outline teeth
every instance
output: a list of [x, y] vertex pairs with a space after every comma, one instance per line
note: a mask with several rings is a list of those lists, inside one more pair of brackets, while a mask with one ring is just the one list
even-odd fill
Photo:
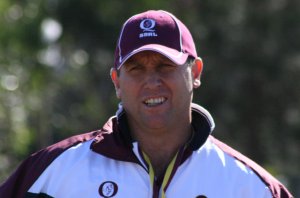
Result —
[[145, 101], [146, 104], [150, 106], [152, 106], [160, 104], [164, 102], [165, 100], [165, 98], [161, 97], [159, 98], [151, 98]]

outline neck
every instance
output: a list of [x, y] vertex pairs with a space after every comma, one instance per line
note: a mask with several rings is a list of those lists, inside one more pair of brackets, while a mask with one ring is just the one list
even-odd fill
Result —
[[188, 123], [181, 127], [173, 127], [172, 129], [164, 130], [148, 130], [146, 129], [142, 130], [138, 130], [137, 128], [131, 127], [131, 129], [134, 139], [136, 139], [140, 146], [142, 150], [146, 153], [150, 160], [154, 170], [156, 176], [161, 176], [165, 171], [171, 161], [178, 151], [180, 147], [184, 145], [188, 140], [191, 136], [191, 127], [190, 123]]

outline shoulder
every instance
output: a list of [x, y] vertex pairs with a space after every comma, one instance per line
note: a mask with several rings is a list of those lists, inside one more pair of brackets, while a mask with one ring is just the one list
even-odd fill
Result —
[[30, 187], [35, 181], [42, 173], [54, 160], [68, 149], [77, 145], [88, 141], [94, 139], [97, 135], [101, 134], [101, 131], [94, 131], [70, 137], [52, 145], [37, 152], [31, 155], [25, 160], [24, 160], [11, 176], [0, 186], [0, 197], [4, 196], [5, 197], [23, 197], [23, 195]]
[[92, 131], [94, 132], [90, 132], [78, 135], [73, 136], [56, 143], [33, 154], [27, 159], [24, 161], [28, 163], [28, 164], [32, 164], [36, 162], [38, 162], [39, 166], [43, 166], [43, 164], [47, 166], [49, 164], [58, 156], [71, 147], [75, 146], [81, 143], [83, 143], [95, 138], [97, 135], [101, 134], [101, 131]]
[[246, 173], [247, 175], [251, 175], [252, 171], [260, 180], [262, 182], [268, 187], [273, 197], [278, 198], [288, 197], [292, 197], [292, 196], [288, 191], [285, 186], [274, 177], [267, 171], [255, 162], [239, 152], [217, 139], [212, 136], [210, 136], [208, 140], [209, 142], [209, 146], [207, 147], [214, 147], [214, 148], [220, 157], [221, 156], [222, 160], [226, 161], [227, 166], [231, 166], [232, 165], [234, 167], [226, 167], [228, 168], [232, 168], [232, 169], [240, 171], [242, 173]]

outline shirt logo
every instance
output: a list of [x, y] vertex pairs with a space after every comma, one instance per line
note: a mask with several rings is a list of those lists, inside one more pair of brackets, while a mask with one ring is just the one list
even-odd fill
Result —
[[156, 33], [154, 28], [156, 24], [155, 20], [151, 19], [145, 19], [141, 21], [140, 26], [140, 27], [143, 31], [143, 32], [139, 34], [139, 38], [150, 37], [157, 37], [158, 35]]
[[200, 195], [195, 198], [208, 198], [204, 195]]
[[98, 190], [100, 195], [105, 198], [109, 198], [114, 196], [116, 195], [118, 191], [118, 187], [116, 183], [112, 181], [108, 181], [104, 182], [100, 185], [99, 190]]

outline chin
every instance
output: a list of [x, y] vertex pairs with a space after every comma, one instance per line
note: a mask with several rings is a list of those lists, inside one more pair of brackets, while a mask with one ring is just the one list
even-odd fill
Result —
[[168, 121], [165, 119], [160, 118], [156, 118], [154, 119], [145, 119], [144, 124], [145, 122], [145, 126], [147, 126], [147, 128], [157, 129], [161, 129], [167, 126]]

